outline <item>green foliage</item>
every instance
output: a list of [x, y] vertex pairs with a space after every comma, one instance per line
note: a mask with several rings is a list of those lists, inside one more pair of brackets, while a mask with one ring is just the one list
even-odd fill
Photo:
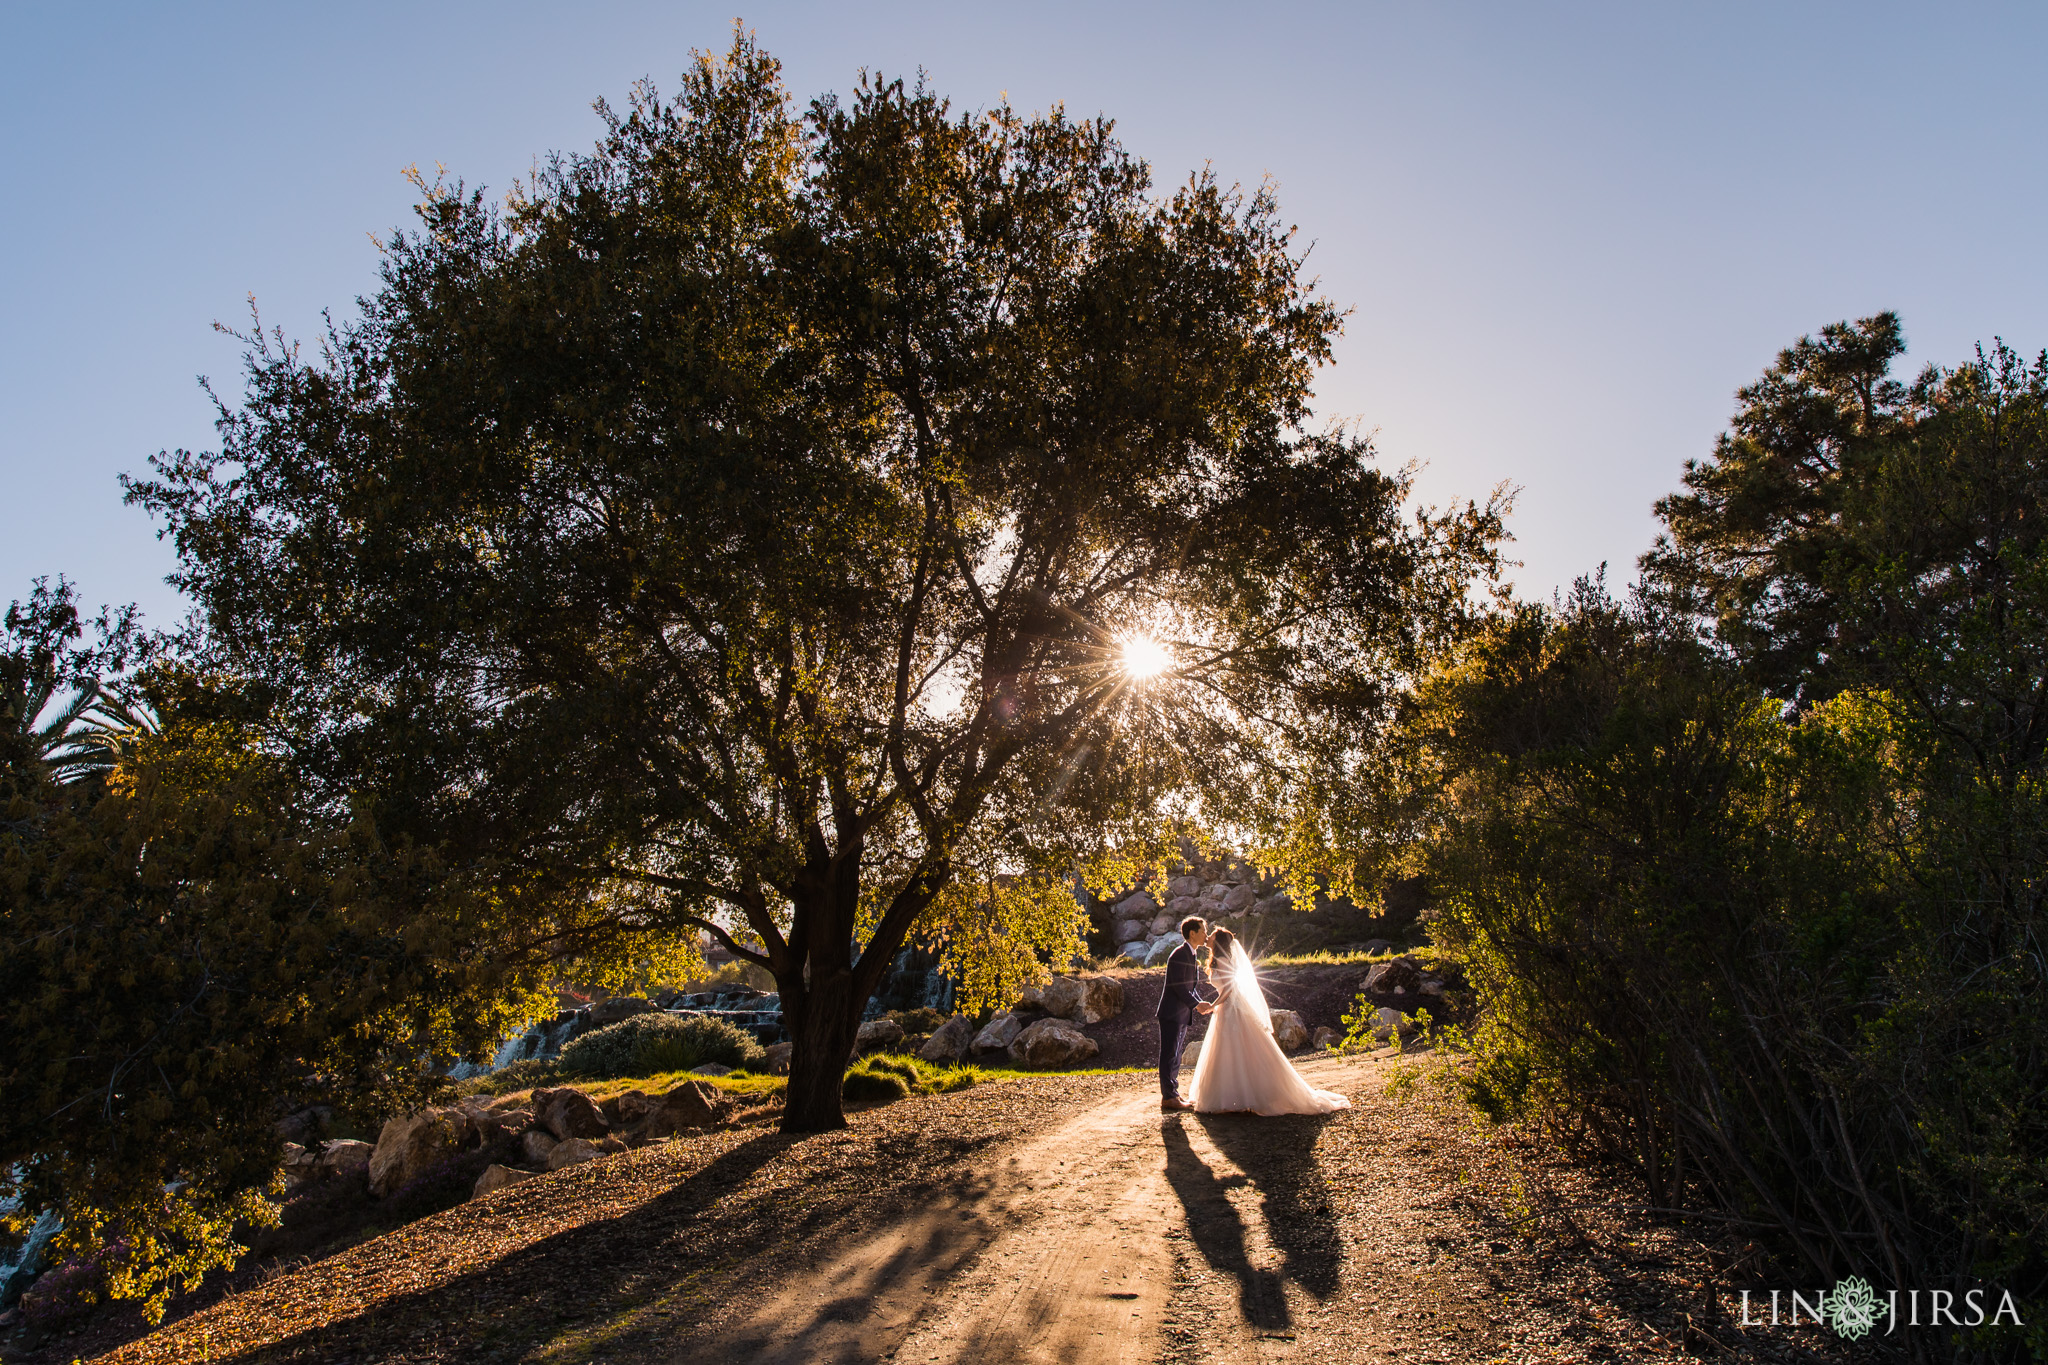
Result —
[[1340, 1018], [1343, 1035], [1335, 1049], [1340, 1052], [1369, 1050], [1379, 1045], [1374, 1033], [1377, 1022], [1377, 1006], [1361, 991], [1355, 998], [1351, 1009]]
[[699, 1015], [681, 1016], [648, 1012], [579, 1036], [562, 1049], [557, 1068], [562, 1075], [596, 1078], [641, 1077], [672, 1071], [685, 1071], [707, 1064], [756, 1069], [764, 1065], [765, 1052], [750, 1034], [722, 1020]]
[[905, 1055], [875, 1054], [861, 1059], [846, 1071], [842, 1093], [847, 1100], [885, 1102], [915, 1094], [947, 1093], [973, 1086], [981, 1076], [974, 1067], [962, 1066], [942, 1067]]
[[1899, 344], [1895, 319], [1881, 317], [1799, 344], [1742, 401], [1735, 431], [1662, 509], [1673, 536], [1646, 560], [1646, 589], [1624, 604], [1587, 581], [1556, 606], [1506, 609], [1452, 652], [1416, 693], [1364, 808], [1416, 837], [1411, 866], [1429, 878], [1435, 938], [1463, 965], [1484, 1006], [1466, 1086], [1488, 1113], [1538, 1120], [1579, 1146], [1634, 1164], [1658, 1204], [1701, 1197], [1774, 1232], [1776, 1249], [1824, 1277], [1846, 1272], [1905, 1287], [1996, 1282], [2030, 1305], [2048, 1301], [2048, 1265], [2034, 1233], [2048, 1217], [2048, 1010], [2039, 889], [2048, 878], [2048, 536], [2048, 355], [2029, 365], [2001, 346], [1971, 364], [1895, 385], [1883, 373]]
[[552, 1085], [561, 1077], [559, 1058], [553, 1059], [523, 1059], [463, 1080], [456, 1084], [457, 1093], [465, 1095], [498, 1095]]
[[0, 714], [16, 737], [62, 783], [110, 772], [128, 734], [152, 725], [146, 709], [139, 707], [120, 675], [149, 655], [150, 646], [140, 633], [133, 607], [118, 611], [103, 608], [94, 623], [94, 641], [82, 645], [86, 625], [79, 613], [74, 586], [60, 578], [55, 589], [39, 577], [27, 602], [12, 601], [3, 621], [8, 645], [0, 665]]
[[[172, 1293], [239, 1255], [233, 1228], [272, 1221], [268, 1192], [280, 1159], [275, 1118], [306, 1102], [375, 1113], [419, 1099], [435, 1083], [422, 1058], [480, 1050], [519, 1019], [544, 980], [537, 964], [523, 972], [475, 951], [496, 909], [492, 891], [449, 873], [435, 857], [379, 839], [365, 822], [329, 818], [311, 809], [290, 775], [173, 673], [145, 679], [160, 726], [137, 732], [110, 773], [74, 772], [61, 784], [30, 732], [7, 715], [0, 768], [0, 1018], [11, 1044], [0, 1058], [0, 1192], [19, 1196], [14, 1233], [42, 1208], [62, 1214], [57, 1255], [87, 1259], [118, 1243], [84, 1292], [140, 1299], [154, 1318]], [[14, 678], [35, 665], [41, 645], [14, 633], [0, 664]]]
[[912, 1085], [909, 1079], [893, 1071], [875, 1069], [867, 1064], [871, 1059], [864, 1059], [846, 1072], [841, 1091], [842, 1097], [850, 1101], [884, 1103], [908, 1097], [912, 1092]]
[[921, 1007], [913, 1010], [891, 1011], [884, 1016], [900, 1025], [907, 1034], [930, 1034], [946, 1022], [949, 1016], [931, 1008]]

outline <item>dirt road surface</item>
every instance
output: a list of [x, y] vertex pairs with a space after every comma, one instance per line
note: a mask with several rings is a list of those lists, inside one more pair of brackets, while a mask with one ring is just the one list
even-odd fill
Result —
[[[1322, 1119], [1162, 1115], [1156, 1093], [1146, 1089], [1098, 1103], [977, 1172], [975, 1197], [947, 1201], [878, 1231], [854, 1255], [799, 1273], [747, 1318], [676, 1353], [678, 1365], [718, 1362], [929, 1362], [938, 1365], [996, 1360], [1067, 1365], [1136, 1365], [1161, 1357], [1178, 1276], [1191, 1253], [1237, 1282], [1207, 1307], [1232, 1359], [1287, 1358], [1293, 1345], [1286, 1291], [1290, 1277], [1315, 1279], [1335, 1267], [1338, 1247], [1326, 1268], [1298, 1265], [1290, 1234], [1269, 1227], [1255, 1200], [1237, 1201], [1232, 1193], [1259, 1183], [1231, 1153], [1258, 1169], [1261, 1130], [1282, 1152], [1316, 1131]], [[1378, 1084], [1382, 1062], [1326, 1059], [1302, 1066], [1314, 1085], [1349, 1092]]]

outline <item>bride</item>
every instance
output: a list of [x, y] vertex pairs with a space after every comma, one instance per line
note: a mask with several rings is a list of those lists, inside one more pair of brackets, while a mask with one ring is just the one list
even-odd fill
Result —
[[1310, 1087], [1300, 1076], [1273, 1038], [1269, 1011], [1251, 963], [1231, 931], [1219, 928], [1210, 936], [1212, 970], [1219, 992], [1194, 1073], [1190, 1094], [1194, 1108], [1203, 1113], [1252, 1111], [1265, 1116], [1326, 1113], [1351, 1106], [1346, 1096]]

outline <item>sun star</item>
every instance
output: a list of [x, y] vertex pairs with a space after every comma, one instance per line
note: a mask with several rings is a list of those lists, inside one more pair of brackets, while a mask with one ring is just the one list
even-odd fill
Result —
[[1124, 638], [1121, 644], [1121, 665], [1125, 673], [1136, 680], [1142, 681], [1153, 677], [1169, 668], [1173, 662], [1171, 652], [1165, 644], [1145, 634], [1134, 634]]

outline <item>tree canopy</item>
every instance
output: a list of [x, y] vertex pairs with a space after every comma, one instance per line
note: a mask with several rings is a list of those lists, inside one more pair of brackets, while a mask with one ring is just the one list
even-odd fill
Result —
[[[1047, 952], [1079, 946], [1042, 895], [1002, 891], [1139, 855], [1201, 819], [1276, 831], [1297, 776], [1358, 746], [1359, 720], [1460, 619], [1470, 579], [1493, 568], [1498, 506], [1406, 518], [1407, 477], [1377, 469], [1363, 440], [1309, 429], [1309, 382], [1341, 320], [1313, 290], [1269, 188], [1242, 196], [1201, 175], [1163, 196], [1102, 121], [998, 109], [955, 117], [932, 91], [876, 77], [794, 113], [772, 60], [741, 33], [725, 59], [699, 58], [673, 103], [643, 85], [591, 154], [552, 157], [498, 209], [462, 186], [422, 182], [421, 226], [387, 242], [382, 286], [314, 360], [255, 333], [245, 400], [221, 413], [219, 452], [168, 456], [131, 494], [165, 518], [202, 617], [204, 666], [236, 680], [248, 720], [322, 799], [514, 889], [526, 916], [505, 951], [571, 953], [620, 932], [704, 932], [775, 973], [797, 1045], [786, 1120], [795, 1129], [838, 1123], [838, 1083], [864, 1003], [906, 937], [924, 933], [960, 952], [1029, 931]], [[1120, 665], [1132, 635], [1166, 642], [1172, 667], [1144, 681]]]
[[[2042, 890], [2047, 881], [2048, 546], [2039, 529], [2048, 480], [2048, 353], [2030, 362], [2002, 344], [1903, 384], [1888, 374], [1904, 343], [1897, 318], [1884, 314], [1803, 339], [1740, 396], [1732, 430], [1659, 508], [1670, 529], [1626, 602], [1589, 580], [1554, 605], [1515, 605], [1457, 644], [1411, 695], [1380, 759], [1389, 779], [1364, 802], [1433, 887], [1433, 938], [1464, 963], [1484, 1001], [1468, 1084], [1482, 1106], [1546, 1124], [1568, 1143], [1632, 1164], [1657, 1204], [1705, 1203], [1768, 1234], [1773, 1248], [1811, 1273], [1962, 1291], [1991, 1283], [2033, 1306], [2048, 1290], [2038, 1231], [2048, 1210]], [[2019, 1358], [2019, 1333], [2012, 1327], [1954, 1334], [1957, 1358]]]

